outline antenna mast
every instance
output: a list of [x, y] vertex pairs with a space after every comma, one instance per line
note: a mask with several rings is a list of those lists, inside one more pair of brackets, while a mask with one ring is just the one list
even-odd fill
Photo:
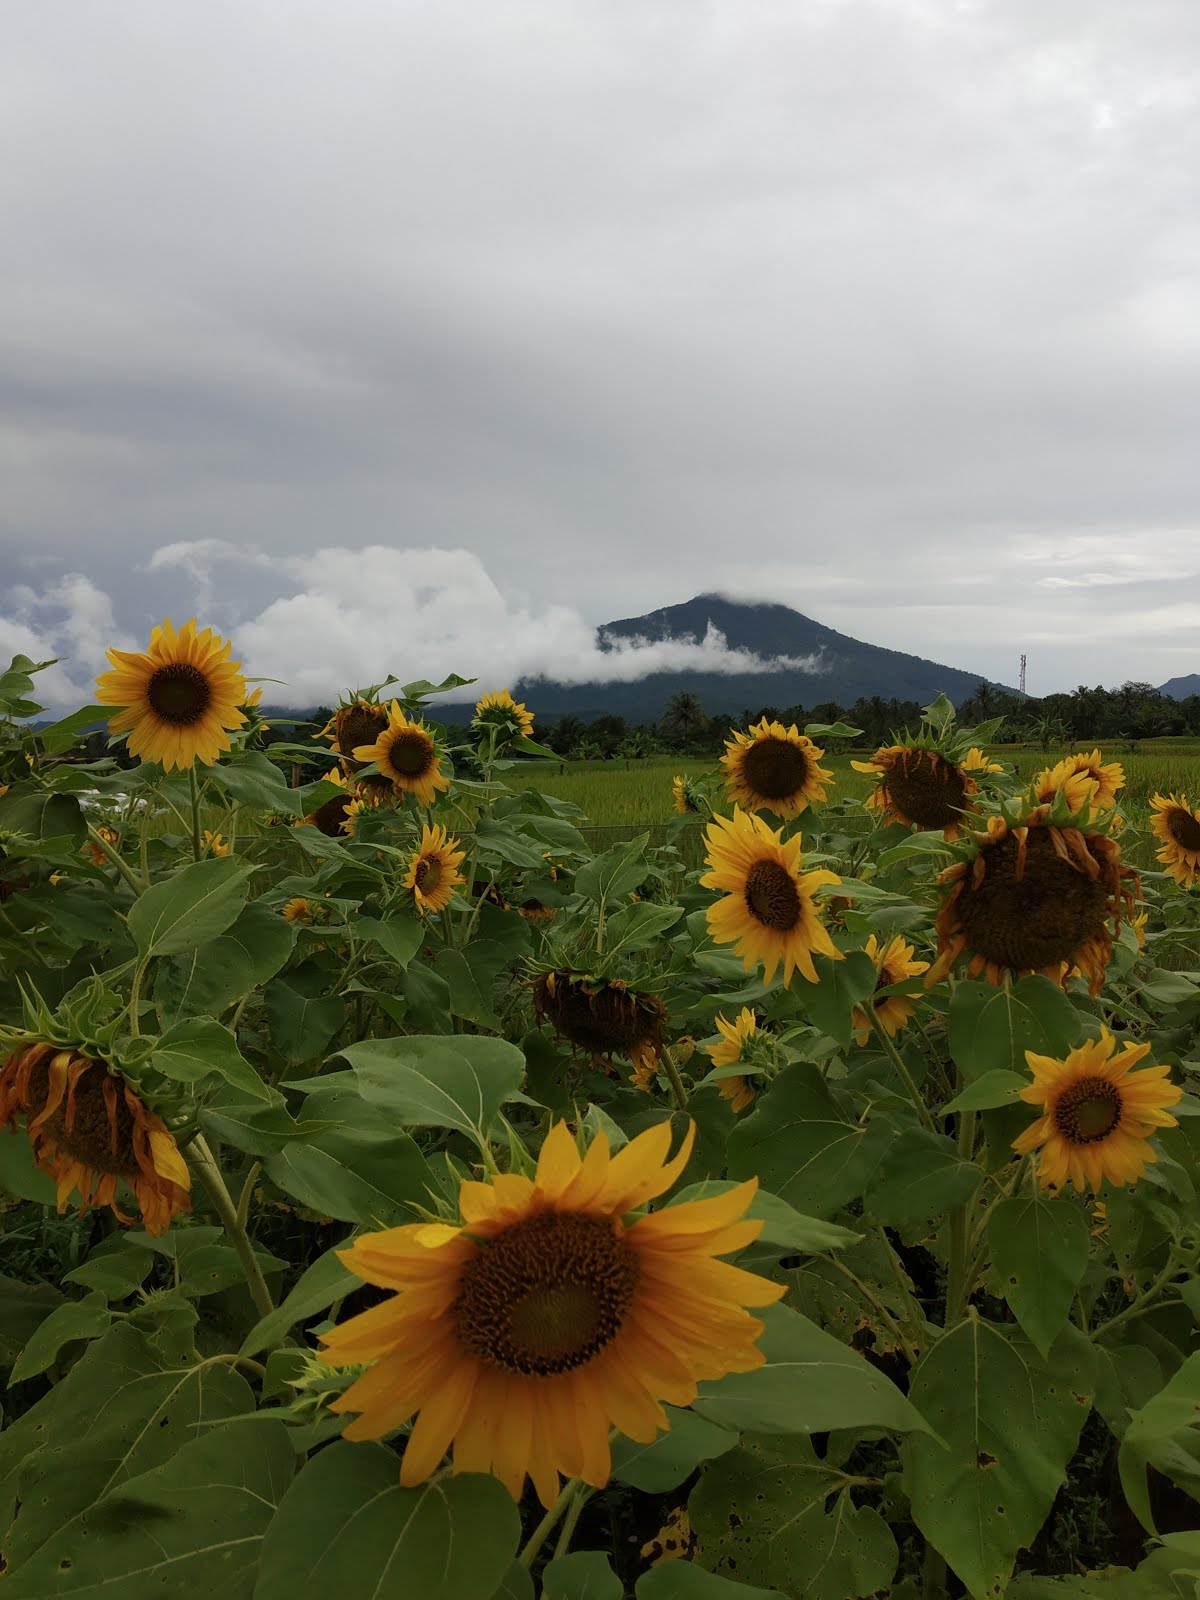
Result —
[[1026, 670], [1027, 656], [1023, 652], [1020, 657], [1019, 690], [1023, 696], [1026, 690]]

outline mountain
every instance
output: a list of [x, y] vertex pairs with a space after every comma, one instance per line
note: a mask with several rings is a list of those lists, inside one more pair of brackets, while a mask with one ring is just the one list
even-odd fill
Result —
[[776, 672], [736, 674], [696, 671], [664, 671], [633, 681], [566, 685], [549, 681], [528, 681], [513, 690], [541, 716], [620, 714], [632, 722], [657, 721], [673, 694], [686, 692], [697, 696], [707, 711], [732, 713], [765, 705], [810, 707], [833, 701], [847, 708], [862, 695], [930, 702], [942, 690], [957, 704], [969, 697], [985, 675], [859, 641], [780, 604], [741, 602], [706, 593], [687, 602], [641, 616], [616, 620], [598, 629], [602, 643], [616, 639], [703, 639], [710, 625], [721, 632], [728, 646], [754, 652], [759, 658], [817, 658], [815, 672], [790, 667]]
[[1200, 673], [1193, 673], [1188, 675], [1173, 678], [1160, 686], [1160, 692], [1165, 695], [1176, 699], [1181, 700], [1200, 694]]

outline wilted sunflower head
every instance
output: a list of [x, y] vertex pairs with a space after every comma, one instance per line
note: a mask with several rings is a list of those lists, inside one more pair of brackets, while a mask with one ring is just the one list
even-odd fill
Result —
[[964, 812], [970, 809], [970, 799], [977, 791], [977, 784], [958, 762], [936, 749], [913, 743], [878, 748], [869, 762], [851, 761], [856, 770], [874, 776], [877, 781], [866, 803], [885, 822], [894, 822], [928, 831], [941, 830], [947, 840], [960, 836]]
[[940, 875], [947, 892], [937, 918], [938, 958], [925, 979], [928, 987], [946, 975], [963, 954], [968, 958], [968, 975], [999, 985], [1007, 974], [1016, 977], [1039, 973], [1061, 984], [1076, 966], [1088, 980], [1091, 994], [1100, 993], [1114, 937], [1109, 919], [1118, 927], [1123, 913], [1133, 914], [1139, 883], [1136, 872], [1121, 863], [1120, 846], [1105, 832], [1049, 823], [1046, 807], [1035, 807], [1022, 818], [990, 817], [986, 833], [974, 835], [973, 852]]
[[699, 808], [692, 785], [688, 779], [681, 775], [675, 775], [672, 780], [673, 804], [676, 813], [682, 815], [698, 812]]
[[232, 646], [209, 629], [197, 633], [194, 618], [177, 631], [169, 619], [154, 629], [146, 652], [106, 651], [112, 668], [97, 678], [97, 701], [124, 708], [108, 722], [111, 734], [128, 733], [128, 752], [170, 770], [190, 767], [197, 761], [212, 766], [231, 746], [229, 732], [245, 726], [246, 716], [240, 708], [247, 695], [239, 662], [229, 661]]
[[420, 805], [431, 806], [440, 792], [449, 788], [449, 782], [442, 772], [440, 755], [433, 735], [422, 721], [409, 719], [396, 700], [389, 707], [388, 723], [372, 744], [359, 744], [353, 751], [356, 760], [375, 763], [380, 773], [391, 781], [396, 792], [411, 794]]
[[[914, 959], [914, 947], [898, 933], [884, 946], [871, 933], [864, 951], [876, 967], [875, 995], [925, 973], [930, 963]], [[906, 994], [884, 994], [870, 1001], [874, 1017], [890, 1038], [910, 1020], [916, 1008], [916, 999]], [[852, 1016], [857, 1044], [865, 1044], [872, 1031], [871, 1017], [863, 1006], [854, 1006]]]
[[353, 825], [347, 826], [352, 800], [348, 793], [333, 796], [297, 822], [297, 826], [306, 824], [314, 826], [328, 837], [334, 838], [353, 832]]
[[553, 970], [539, 974], [533, 985], [534, 1006], [539, 1022], [548, 1016], [557, 1034], [568, 1041], [574, 1049], [583, 1049], [597, 1065], [609, 1061], [615, 1053], [625, 1056], [647, 1077], [661, 1053], [663, 1024], [667, 1019], [667, 1009], [656, 995], [632, 988], [622, 980], [607, 980], [568, 970]]
[[769, 810], [786, 820], [803, 812], [811, 804], [825, 800], [826, 786], [834, 774], [818, 765], [824, 752], [793, 724], [788, 728], [765, 717], [745, 733], [734, 730], [721, 759], [729, 800], [750, 811]]
[[388, 711], [386, 706], [369, 697], [357, 696], [338, 706], [325, 726], [315, 737], [327, 739], [338, 754], [348, 761], [350, 768], [354, 770], [353, 756], [356, 746], [373, 744], [388, 723]]
[[1186, 795], [1163, 796], [1157, 793], [1150, 800], [1155, 814], [1150, 820], [1151, 829], [1163, 845], [1156, 853], [1156, 858], [1163, 866], [1167, 874], [1183, 887], [1193, 887], [1200, 881], [1200, 809], [1191, 809]]
[[13, 1051], [0, 1067], [0, 1126], [14, 1127], [23, 1112], [36, 1166], [56, 1182], [60, 1215], [74, 1192], [79, 1194], [81, 1215], [94, 1205], [108, 1205], [121, 1223], [133, 1223], [117, 1206], [117, 1186], [122, 1180], [134, 1194], [149, 1234], [163, 1233], [176, 1214], [190, 1209], [190, 1174], [175, 1140], [161, 1119], [148, 1108], [125, 1080], [103, 1062], [48, 1041], [35, 1041]]
[[492, 728], [512, 738], [531, 738], [534, 722], [533, 715], [522, 702], [516, 702], [509, 690], [505, 689], [486, 693], [476, 705], [474, 725], [479, 728]]

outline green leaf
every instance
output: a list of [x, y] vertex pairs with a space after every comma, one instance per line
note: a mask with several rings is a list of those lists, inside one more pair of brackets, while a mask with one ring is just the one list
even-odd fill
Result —
[[621, 908], [608, 919], [605, 930], [604, 963], [609, 963], [618, 957], [655, 948], [663, 936], [682, 916], [682, 908], [675, 905], [664, 906], [642, 901]]
[[853, 1033], [852, 1014], [854, 1006], [863, 1003], [873, 994], [878, 975], [875, 965], [864, 952], [857, 951], [838, 961], [819, 954], [813, 958], [818, 980], [814, 985], [802, 977], [792, 991], [810, 1021], [845, 1049], [849, 1047]]
[[110, 1300], [125, 1299], [139, 1288], [150, 1271], [152, 1263], [145, 1250], [139, 1248], [125, 1235], [118, 1235], [103, 1241], [80, 1266], [67, 1273], [63, 1281], [82, 1285], [100, 1292]]
[[524, 1059], [519, 1049], [503, 1040], [478, 1036], [447, 1037], [410, 1035], [391, 1039], [363, 1041], [339, 1052], [351, 1065], [364, 1099], [393, 1113], [408, 1127], [452, 1127], [482, 1143], [501, 1106], [519, 1090], [524, 1073]]
[[400, 913], [383, 920], [359, 916], [352, 921], [351, 928], [354, 936], [379, 946], [399, 968], [406, 968], [423, 943], [425, 936], [425, 929], [417, 917]]
[[162, 1466], [184, 1442], [219, 1422], [253, 1410], [253, 1397], [245, 1381], [226, 1365], [208, 1366], [172, 1360], [149, 1336], [122, 1322], [89, 1347], [62, 1382], [0, 1435], [0, 1528], [9, 1526], [4, 1552], [12, 1574], [48, 1539], [56, 1550], [66, 1524], [131, 1478]]
[[451, 1010], [453, 1014], [483, 1026], [499, 1030], [502, 1024], [492, 1005], [498, 975], [511, 965], [512, 957], [504, 946], [482, 939], [471, 942], [464, 951], [445, 950], [438, 959], [437, 970], [448, 984]]
[[755, 1370], [701, 1383], [693, 1411], [724, 1427], [741, 1431], [809, 1434], [830, 1429], [876, 1425], [904, 1431], [928, 1427], [917, 1410], [886, 1377], [851, 1349], [793, 1310], [777, 1304], [758, 1313], [766, 1326], [758, 1342], [767, 1364]]
[[111, 707], [89, 704], [46, 727], [39, 729], [38, 738], [47, 755], [59, 755], [74, 746], [84, 734], [103, 724], [112, 713]]
[[278, 1343], [282, 1336], [297, 1323], [322, 1311], [360, 1286], [360, 1280], [343, 1265], [334, 1250], [329, 1250], [309, 1266], [280, 1306], [258, 1322], [244, 1340], [239, 1353], [244, 1356], [254, 1356]]
[[380, 1446], [334, 1443], [311, 1459], [292, 1485], [267, 1533], [254, 1600], [326, 1600], [333, 1593], [389, 1600], [492, 1600], [514, 1558], [521, 1527], [517, 1507], [502, 1485], [490, 1476], [466, 1475], [447, 1477], [410, 1490], [399, 1487], [397, 1456]]
[[1089, 1228], [1082, 1211], [1065, 1198], [1012, 1197], [1000, 1200], [988, 1213], [988, 1240], [992, 1253], [993, 1283], [1043, 1358], [1048, 1358], [1051, 1346], [1068, 1318], [1072, 1301], [1087, 1269], [1089, 1254]]
[[578, 1551], [549, 1561], [542, 1574], [542, 1600], [623, 1600], [624, 1586], [614, 1572], [608, 1555], [599, 1551]]
[[941, 1438], [915, 1434], [905, 1441], [906, 1480], [914, 1521], [977, 1600], [1004, 1595], [1018, 1549], [1032, 1544], [1054, 1501], [1090, 1409], [1096, 1362], [1090, 1341], [1072, 1326], [1065, 1328], [1044, 1362], [1023, 1333], [986, 1322], [972, 1312], [966, 1320], [942, 1336], [917, 1365], [909, 1393]]
[[[16, 787], [0, 798], [0, 832], [12, 831], [35, 840], [67, 839], [73, 851], [86, 838], [86, 823], [77, 800], [72, 796], [46, 791]], [[13, 853], [19, 853], [19, 847], [13, 846]]]
[[75, 1341], [97, 1338], [108, 1330], [112, 1317], [103, 1294], [92, 1293], [77, 1301], [65, 1301], [54, 1309], [31, 1337], [13, 1367], [8, 1381], [9, 1385], [44, 1372], [52, 1366], [65, 1346]]
[[649, 1443], [637, 1443], [619, 1434], [612, 1443], [612, 1470], [614, 1478], [650, 1493], [662, 1493], [679, 1485], [704, 1461], [720, 1456], [738, 1443], [738, 1434], [704, 1419], [689, 1411], [668, 1406], [664, 1408], [670, 1422], [670, 1430]]
[[288, 787], [284, 774], [264, 753], [256, 751], [245, 751], [234, 758], [219, 764], [209, 776], [232, 797], [242, 805], [292, 816], [302, 815], [299, 804], [299, 791]]
[[25, 1282], [0, 1273], [0, 1367], [10, 1366], [49, 1314], [63, 1303], [63, 1295], [50, 1284]]
[[[646, 877], [645, 850], [650, 837], [647, 832], [630, 841], [621, 842], [579, 868], [574, 879], [574, 892], [597, 904], [606, 904], [623, 899], [639, 887]], [[539, 858], [538, 865], [545, 865]]]
[[689, 1516], [699, 1542], [698, 1558], [707, 1567], [752, 1581], [775, 1584], [808, 1600], [847, 1600], [885, 1590], [894, 1576], [898, 1557], [896, 1543], [878, 1511], [869, 1507], [856, 1508], [848, 1493], [839, 1493], [828, 1515], [825, 1504], [845, 1483], [845, 1473], [819, 1459], [807, 1438], [754, 1439], [705, 1470], [689, 1500]]
[[890, 1145], [866, 1193], [864, 1204], [868, 1212], [891, 1227], [925, 1220], [968, 1200], [980, 1182], [981, 1174], [975, 1163], [962, 1161], [949, 1137], [929, 1133], [920, 1128], [906, 1128]]
[[1081, 1042], [1084, 1030], [1082, 1017], [1062, 989], [1045, 977], [1036, 975], [1020, 979], [1010, 987], [996, 987], [986, 983], [963, 981], [956, 984], [949, 1009], [949, 1048], [952, 1056], [970, 1083], [991, 1071], [1002, 1070], [1023, 1074], [1029, 1080], [1025, 1051], [1061, 1056]]
[[0, 1139], [0, 1196], [9, 1195], [52, 1208], [57, 1205], [57, 1190], [54, 1181], [45, 1173], [35, 1166], [31, 1146], [26, 1138], [4, 1134]]
[[263, 1417], [232, 1422], [182, 1442], [173, 1459], [126, 1481], [46, 1543], [6, 1586], [6, 1600], [58, 1600], [59, 1596], [96, 1600], [109, 1595], [183, 1597], [203, 1594], [233, 1598], [251, 1594], [266, 1529], [295, 1472], [295, 1452], [284, 1424]]
[[272, 1093], [241, 1054], [234, 1035], [211, 1018], [197, 1018], [176, 1023], [157, 1041], [149, 1063], [168, 1079], [193, 1085], [215, 1075], [251, 1097], [269, 1101]]
[[737, 1124], [728, 1141], [728, 1172], [737, 1179], [759, 1176], [765, 1187], [799, 1212], [826, 1218], [862, 1193], [893, 1135], [891, 1127], [879, 1117], [863, 1125], [836, 1100], [819, 1070], [806, 1062], [784, 1069]]
[[255, 867], [232, 856], [190, 863], [170, 878], [155, 884], [135, 901], [128, 914], [128, 926], [143, 957], [162, 956], [190, 951], [225, 932], [236, 921], [247, 898], [249, 879]]
[[200, 1120], [204, 1131], [239, 1150], [257, 1156], [265, 1156], [279, 1150], [293, 1140], [307, 1140], [324, 1131], [328, 1124], [310, 1121], [297, 1122], [288, 1113], [281, 1100], [277, 1099], [270, 1104], [237, 1102], [223, 1098], [219, 1103], [210, 1103], [201, 1109]]
[[807, 723], [803, 731], [807, 736], [814, 739], [820, 737], [849, 738], [858, 738], [864, 730], [851, 726], [841, 720], [833, 723], [821, 723], [817, 722]]
[[535, 1600], [534, 1584], [530, 1570], [519, 1561], [514, 1561], [492, 1600]]
[[1029, 1086], [1031, 1079], [1028, 1072], [1019, 1073], [1003, 1069], [993, 1069], [984, 1073], [942, 1108], [942, 1115], [965, 1110], [986, 1110], [1019, 1103], [1021, 1090]]
[[345, 1003], [341, 997], [330, 994], [311, 996], [304, 994], [283, 979], [276, 979], [268, 985], [265, 995], [272, 1042], [287, 1062], [294, 1065], [323, 1055], [345, 1018]]
[[226, 935], [193, 951], [167, 958], [159, 964], [153, 988], [153, 998], [162, 1026], [167, 1027], [186, 1016], [221, 1012], [255, 987], [256, 980], [252, 966], [244, 950]]
[[636, 1600], [785, 1600], [781, 1591], [743, 1584], [708, 1573], [686, 1561], [677, 1559], [664, 1562], [654, 1567], [638, 1579], [635, 1588]]
[[[791, 1252], [818, 1253], [846, 1247], [858, 1241], [863, 1236], [848, 1229], [814, 1217], [802, 1215], [774, 1194], [758, 1189], [745, 1213], [747, 1219], [763, 1220], [763, 1228], [756, 1243], [776, 1245]], [[670, 1203], [674, 1205], [727, 1193], [737, 1186], [733, 1181], [706, 1180], [676, 1192]]]
[[1190, 1355], [1164, 1388], [1131, 1415], [1129, 1425], [1120, 1444], [1118, 1462], [1123, 1492], [1130, 1506], [1147, 1532], [1156, 1533], [1149, 1494], [1147, 1467], [1156, 1467], [1195, 1500], [1200, 1500], [1200, 1353]]

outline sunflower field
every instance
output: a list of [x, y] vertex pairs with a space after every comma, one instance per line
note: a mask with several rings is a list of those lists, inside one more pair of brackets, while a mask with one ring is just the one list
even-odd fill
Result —
[[[1127, 808], [1120, 761], [1080, 750], [1023, 779], [993, 754], [996, 724], [962, 729], [944, 698], [858, 767], [866, 799], [841, 796], [821, 742], [855, 737], [845, 724], [732, 729], [717, 769], [676, 778], [669, 838], [590, 848], [582, 809], [521, 780], [546, 757], [531, 712], [504, 689], [482, 695], [468, 737], [439, 723], [436, 698], [467, 679], [352, 689], [316, 741], [273, 743], [229, 641], [166, 621], [143, 652], [112, 652], [91, 706], [48, 724], [28, 658], [0, 673], [0, 1367], [0, 1594], [4, 1599], [435, 1600], [940, 1600], [1143, 1600], [1200, 1594], [1200, 916], [1200, 794], [1176, 790]], [[79, 736], [104, 718], [112, 755], [83, 761]], [[325, 775], [291, 788], [292, 764], [318, 749]]]

